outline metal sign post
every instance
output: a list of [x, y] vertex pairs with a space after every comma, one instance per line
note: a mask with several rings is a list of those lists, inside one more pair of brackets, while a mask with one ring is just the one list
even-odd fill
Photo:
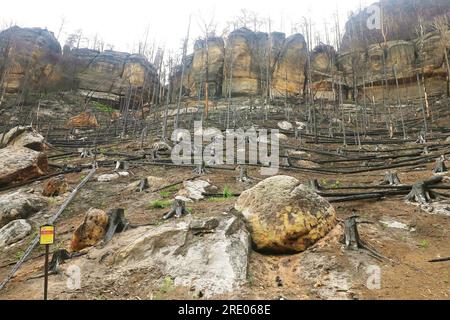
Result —
[[50, 225], [45, 225], [40, 227], [40, 243], [41, 245], [45, 245], [45, 255], [44, 276], [44, 300], [47, 300], [48, 286], [48, 271], [49, 253], [49, 249], [50, 245], [54, 243], [55, 234], [55, 230], [54, 226]]

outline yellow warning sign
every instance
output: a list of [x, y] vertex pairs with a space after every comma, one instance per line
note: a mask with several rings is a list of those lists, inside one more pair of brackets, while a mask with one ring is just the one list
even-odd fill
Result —
[[55, 230], [54, 226], [47, 225], [45, 226], [41, 226], [40, 229], [40, 244], [43, 245], [49, 245], [54, 243], [55, 234]]

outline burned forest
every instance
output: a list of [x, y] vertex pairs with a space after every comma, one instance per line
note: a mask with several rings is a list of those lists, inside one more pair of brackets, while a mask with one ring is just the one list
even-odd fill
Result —
[[0, 26], [0, 300], [29, 299], [72, 300], [379, 300], [392, 299], [446, 300], [450, 299], [450, 2], [442, 0], [383, 0], [367, 7], [359, 7], [345, 22], [337, 11], [325, 24], [300, 11], [289, 29], [254, 11], [236, 8], [234, 18], [224, 26], [211, 15], [192, 13], [187, 24], [180, 28], [177, 48], [161, 45], [151, 38], [159, 30], [148, 28], [137, 46], [125, 53], [102, 40], [100, 34], [91, 39], [81, 30], [69, 31], [63, 20], [59, 31], [25, 25]]

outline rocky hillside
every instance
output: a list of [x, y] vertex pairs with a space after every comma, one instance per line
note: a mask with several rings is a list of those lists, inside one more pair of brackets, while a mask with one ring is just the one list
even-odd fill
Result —
[[[329, 46], [321, 44], [309, 52], [303, 35], [295, 34], [288, 37], [280, 32], [264, 33], [242, 28], [232, 31], [226, 38], [212, 37], [196, 41], [193, 53], [187, 57], [183, 79], [181, 65], [171, 75], [173, 93], [178, 91], [182, 82], [184, 95], [192, 97], [205, 96], [206, 90], [209, 97], [228, 97], [231, 90], [232, 96], [254, 96], [289, 97], [306, 99], [308, 91], [307, 79], [311, 78], [312, 98], [336, 100], [341, 86], [345, 99], [372, 101], [405, 101], [426, 96], [438, 96], [450, 92], [448, 77], [450, 67], [446, 58], [450, 55], [450, 31], [444, 21], [444, 29], [438, 30], [433, 24], [435, 18], [448, 15], [450, 6], [447, 1], [387, 0], [382, 2], [385, 40], [380, 30], [368, 30], [365, 22], [368, 17], [365, 9], [351, 18], [346, 24], [340, 52]], [[14, 27], [0, 33], [0, 70], [2, 91], [15, 93], [24, 88], [40, 91], [64, 86], [77, 89], [96, 98], [117, 102], [129, 92], [145, 91], [148, 100], [158, 82], [157, 69], [142, 56], [122, 52], [64, 48], [63, 53], [57, 40], [51, 32], [39, 28], [30, 29]], [[419, 75], [422, 90], [418, 91], [417, 80]], [[419, 20], [423, 26], [422, 33], [418, 31]]]
[[[421, 18], [425, 26], [434, 20], [434, 18], [445, 14], [450, 18], [450, 2], [446, 0], [384, 0], [374, 3], [382, 8], [384, 27], [389, 40], [411, 40], [416, 39], [420, 20]], [[345, 26], [345, 33], [343, 37], [341, 48], [345, 51], [349, 51], [356, 47], [365, 48], [369, 45], [383, 42], [382, 34], [377, 30], [368, 30], [366, 22], [369, 16], [365, 9], [363, 11], [355, 15], [348, 20]]]
[[28, 28], [12, 27], [0, 33], [0, 70], [2, 86], [7, 93], [18, 93], [25, 88], [38, 91], [58, 88], [62, 86], [73, 89], [80, 89], [95, 97], [108, 100], [116, 101], [126, 94], [127, 90], [140, 90], [148, 88], [157, 83], [157, 73], [154, 67], [144, 56], [114, 51], [107, 51], [101, 52], [88, 49], [72, 49], [65, 47], [63, 53], [59, 43], [52, 32], [38, 28]]
[[[450, 32], [447, 25], [446, 30], [436, 30], [433, 19], [449, 15], [450, 4], [446, 1], [387, 0], [382, 2], [386, 42], [380, 30], [368, 30], [366, 24], [368, 17], [365, 9], [351, 18], [346, 24], [346, 31], [343, 37], [340, 53], [330, 46], [322, 44], [313, 49], [309, 55], [311, 68], [308, 68], [308, 54], [306, 42], [302, 35], [296, 34], [286, 38], [285, 34], [276, 32], [270, 34], [252, 31], [243, 27], [231, 32], [225, 40], [217, 38], [197, 41], [193, 55], [189, 57], [183, 84], [186, 93], [192, 97], [204, 94], [206, 81], [208, 86], [209, 95], [219, 97], [228, 95], [230, 85], [232, 96], [246, 95], [251, 96], [265, 94], [270, 91], [272, 97], [296, 96], [305, 97], [307, 90], [306, 81], [310, 76], [313, 98], [334, 100], [340, 83], [347, 99], [365, 99], [379, 101], [386, 100], [397, 101], [397, 92], [403, 100], [420, 98], [416, 82], [417, 74], [424, 75], [422, 96], [442, 95], [448, 91], [447, 75], [449, 70], [445, 56], [450, 54]], [[422, 35], [418, 30], [419, 20], [423, 27]], [[178, 72], [178, 84], [182, 72]], [[396, 80], [400, 83], [397, 91]]]

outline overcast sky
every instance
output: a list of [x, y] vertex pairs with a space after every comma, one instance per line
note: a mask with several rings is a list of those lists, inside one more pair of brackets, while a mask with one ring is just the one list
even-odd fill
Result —
[[65, 22], [59, 41], [63, 43], [68, 34], [78, 29], [82, 29], [84, 35], [92, 39], [97, 35], [107, 43], [113, 44], [115, 50], [136, 52], [139, 42], [145, 38], [145, 29], [149, 27], [149, 39], [172, 50], [180, 50], [182, 41], [185, 36], [190, 13], [192, 17], [191, 40], [197, 38], [201, 33], [199, 25], [200, 17], [208, 21], [213, 17], [217, 25], [217, 33], [221, 33], [227, 21], [232, 20], [234, 16], [238, 15], [241, 8], [257, 12], [261, 17], [270, 17], [273, 21], [272, 30], [285, 32], [290, 35], [292, 26], [299, 22], [303, 16], [310, 16], [318, 29], [323, 29], [326, 21], [331, 29], [333, 22], [333, 17], [339, 2], [339, 12], [342, 29], [350, 11], [369, 5], [375, 1], [361, 0], [245, 0], [156, 0], [38, 0], [14, 0], [12, 1], [2, 1], [0, 12], [0, 23], [2, 28], [12, 23], [25, 27], [40, 27], [49, 29], [57, 35], [63, 18]]

